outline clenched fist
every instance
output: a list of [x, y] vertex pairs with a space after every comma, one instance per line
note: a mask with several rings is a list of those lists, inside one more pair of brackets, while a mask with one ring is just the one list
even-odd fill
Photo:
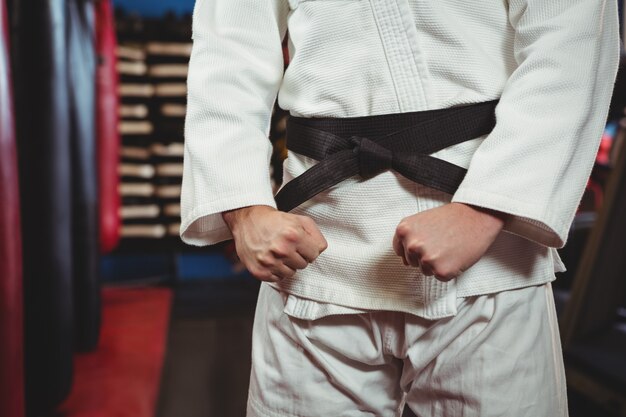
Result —
[[403, 219], [397, 226], [393, 240], [393, 247], [396, 254], [401, 257], [405, 265], [419, 267], [426, 276], [434, 276], [441, 281], [447, 281], [457, 277], [481, 258], [495, 239], [503, 227], [506, 214], [466, 204], [454, 202], [418, 213]]
[[222, 216], [233, 234], [237, 254], [250, 273], [258, 279], [264, 281], [276, 281], [293, 276], [296, 270], [303, 269], [314, 260], [327, 248], [328, 244], [315, 223], [310, 217], [283, 212], [266, 205], [256, 205], [223, 212]]

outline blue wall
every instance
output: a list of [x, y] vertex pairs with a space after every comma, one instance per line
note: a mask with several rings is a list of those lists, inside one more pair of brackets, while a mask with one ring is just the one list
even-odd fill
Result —
[[[172, 11], [178, 14], [192, 13], [195, 0], [113, 0], [114, 5], [122, 7], [128, 12], [137, 13], [143, 16], [157, 17], [163, 15], [165, 12]], [[620, 19], [621, 22], [623, 2], [619, 0], [618, 4]], [[620, 24], [620, 33], [622, 33], [623, 29]]]
[[113, 0], [114, 5], [117, 7], [121, 7], [128, 12], [137, 13], [143, 16], [148, 16], [153, 17], [163, 15], [165, 12], [172, 11], [178, 14], [192, 13], [194, 0]]

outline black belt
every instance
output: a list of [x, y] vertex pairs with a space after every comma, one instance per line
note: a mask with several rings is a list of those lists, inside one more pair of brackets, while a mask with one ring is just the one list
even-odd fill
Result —
[[309, 118], [289, 116], [287, 122], [287, 148], [291, 151], [320, 161], [304, 173], [284, 184], [275, 197], [278, 209], [287, 212], [332, 186], [354, 175], [367, 179], [389, 169], [393, 169], [413, 181], [450, 194], [454, 193], [463, 179], [467, 170], [454, 164], [428, 155], [442, 149], [489, 133], [495, 125], [495, 107], [499, 99], [449, 108], [413, 112], [343, 118]]

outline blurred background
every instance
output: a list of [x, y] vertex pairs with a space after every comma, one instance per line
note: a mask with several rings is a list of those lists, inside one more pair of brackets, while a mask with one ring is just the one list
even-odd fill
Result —
[[[0, 0], [0, 282], [0, 417], [244, 417], [248, 386], [252, 321], [259, 284], [238, 262], [232, 241], [201, 248], [184, 245], [178, 238], [187, 68], [191, 47], [191, 14], [194, 0]], [[626, 416], [626, 129], [626, 58], [622, 58], [609, 115], [595, 165], [566, 246], [559, 251], [567, 267], [554, 284], [566, 362], [571, 416]], [[269, 141], [275, 145], [271, 168], [275, 187], [280, 186], [282, 160], [286, 157], [285, 138], [286, 111], [275, 105]]]

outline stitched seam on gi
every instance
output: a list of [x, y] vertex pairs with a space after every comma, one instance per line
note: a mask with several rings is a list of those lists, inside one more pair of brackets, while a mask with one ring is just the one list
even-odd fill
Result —
[[396, 94], [399, 100], [400, 110], [405, 111], [415, 110], [424, 107], [417, 96], [423, 99], [424, 94], [420, 85], [420, 76], [408, 40], [404, 23], [400, 11], [396, 2], [369, 1], [377, 21], [382, 43], [396, 88]]
[[378, 13], [374, 10], [374, 6], [377, 2], [377, 0], [370, 0], [370, 7], [378, 30], [379, 36], [381, 43], [385, 56], [391, 79], [393, 83], [396, 101], [400, 109], [402, 109], [402, 104], [401, 104], [398, 81], [394, 75], [393, 67], [392, 62], [390, 56], [390, 52], [387, 47], [384, 40], [383, 28], [383, 24], [380, 19]]
[[420, 48], [420, 41], [416, 27], [415, 17], [407, 0], [399, 0], [401, 3], [397, 3], [400, 16], [405, 28], [405, 36], [414, 61], [415, 68], [418, 74], [418, 78], [421, 88], [421, 96], [422, 104], [430, 109], [427, 97], [431, 97], [428, 91], [430, 84], [428, 80], [428, 69], [425, 60], [421, 58], [425, 48]]

